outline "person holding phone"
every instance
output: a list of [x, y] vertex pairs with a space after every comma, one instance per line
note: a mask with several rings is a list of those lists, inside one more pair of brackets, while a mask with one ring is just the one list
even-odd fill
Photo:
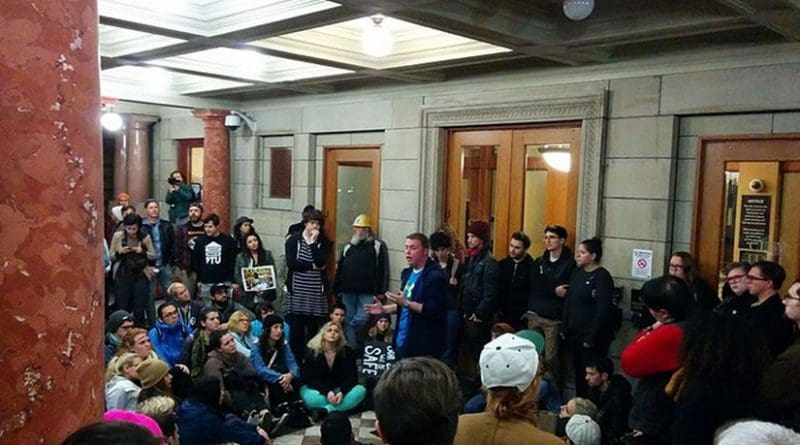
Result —
[[[112, 238], [110, 250], [110, 258], [112, 262], [112, 277], [114, 282], [115, 310], [124, 310], [133, 314], [136, 327], [145, 327], [145, 320], [146, 306], [149, 294], [149, 281], [144, 271], [157, 256], [150, 237], [142, 231], [142, 218], [136, 214], [128, 214], [123, 220], [124, 230], [115, 232]], [[148, 320], [148, 324], [154, 324], [156, 320]]]

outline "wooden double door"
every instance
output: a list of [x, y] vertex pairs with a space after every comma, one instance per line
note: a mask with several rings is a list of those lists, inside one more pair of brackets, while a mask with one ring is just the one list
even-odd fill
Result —
[[[447, 140], [444, 218], [463, 239], [469, 222], [475, 220], [489, 221], [494, 255], [499, 258], [506, 257], [509, 237], [515, 231], [523, 230], [533, 241], [531, 252], [534, 257], [542, 247], [541, 240], [544, 227], [549, 224], [559, 224], [569, 231], [568, 245], [574, 245], [580, 163], [580, 123], [565, 123], [543, 127], [479, 129], [462, 129], [449, 131]], [[557, 153], [563, 164], [554, 166], [545, 159], [545, 153]], [[565, 172], [563, 162], [566, 158], [568, 166]]]

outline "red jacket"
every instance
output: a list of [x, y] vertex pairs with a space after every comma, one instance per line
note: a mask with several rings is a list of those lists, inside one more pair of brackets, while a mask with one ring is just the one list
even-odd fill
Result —
[[675, 324], [665, 324], [653, 329], [646, 329], [639, 333], [625, 349], [621, 356], [621, 367], [626, 374], [632, 377], [639, 378], [670, 371], [679, 368], [679, 349], [683, 334], [682, 328]]

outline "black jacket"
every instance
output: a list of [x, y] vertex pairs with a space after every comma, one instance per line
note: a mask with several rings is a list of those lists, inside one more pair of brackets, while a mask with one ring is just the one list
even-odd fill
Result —
[[461, 298], [461, 307], [464, 315], [468, 317], [474, 314], [483, 321], [490, 323], [496, 308], [497, 292], [497, 272], [498, 264], [487, 246], [483, 250], [470, 256], [466, 263], [465, 271], [462, 277]]
[[[446, 312], [446, 281], [441, 268], [436, 261], [429, 259], [417, 280], [411, 293], [411, 301], [423, 304], [422, 313], [418, 314], [405, 307], [397, 309], [411, 311], [407, 336], [402, 349], [396, 344], [397, 334], [394, 338], [396, 350], [401, 358], [424, 356], [440, 357], [444, 349], [446, 332], [446, 324], [445, 320]], [[401, 272], [401, 290], [405, 285], [412, 273], [412, 268], [408, 267]], [[398, 311], [398, 321], [400, 316]]]
[[516, 263], [513, 258], [507, 257], [498, 263], [498, 287], [497, 296], [498, 306], [501, 312], [500, 320], [509, 324], [516, 329], [523, 328], [521, 319], [527, 310], [529, 297], [532, 291], [534, 282], [534, 259], [527, 253], [521, 262]]
[[772, 358], [776, 358], [780, 354], [790, 345], [793, 339], [793, 330], [792, 323], [784, 317], [784, 307], [782, 302], [780, 296], [776, 293], [759, 305], [748, 308], [742, 314], [743, 319], [748, 322], [753, 332], [758, 333], [762, 335], [770, 351]]
[[329, 368], [324, 353], [315, 354], [313, 350], [307, 350], [301, 374], [305, 385], [325, 395], [330, 391], [338, 388], [345, 396], [358, 382], [358, 371], [356, 363], [356, 354], [348, 347], [346, 346], [337, 353], [334, 359], [333, 366]]
[[555, 294], [556, 287], [569, 283], [572, 272], [576, 267], [573, 253], [568, 247], [564, 246], [562, 252], [557, 261], [551, 263], [549, 251], [545, 251], [534, 263], [534, 269], [536, 282], [528, 304], [528, 309], [547, 319], [556, 320], [561, 320], [563, 315], [563, 309], [565, 298], [559, 297]]
[[[161, 245], [161, 260], [162, 264], [169, 265], [175, 264], [175, 229], [173, 223], [160, 218], [158, 227]], [[153, 237], [152, 232], [153, 226], [146, 224], [143, 219], [142, 227], [142, 231], [151, 237], [151, 239], [155, 245], [154, 237]]]
[[567, 293], [564, 314], [564, 326], [568, 336], [578, 336], [584, 343], [597, 344], [610, 343], [614, 336], [614, 329], [612, 321], [613, 312], [615, 307], [613, 303], [614, 282], [609, 272], [604, 267], [599, 267], [588, 273], [582, 268], [574, 269]]
[[628, 419], [632, 403], [631, 386], [627, 379], [617, 373], [610, 378], [609, 386], [605, 392], [601, 392], [598, 388], [589, 388], [587, 395], [589, 399], [597, 405], [599, 412], [598, 422], [601, 428], [603, 434], [602, 439], [602, 443], [606, 445], [619, 438], [629, 431], [628, 424]]
[[349, 293], [371, 294], [376, 295], [385, 293], [388, 289], [389, 279], [389, 270], [388, 251], [385, 243], [371, 237], [360, 242], [356, 245], [347, 244], [340, 257], [336, 271], [333, 289], [336, 294], [344, 292]]

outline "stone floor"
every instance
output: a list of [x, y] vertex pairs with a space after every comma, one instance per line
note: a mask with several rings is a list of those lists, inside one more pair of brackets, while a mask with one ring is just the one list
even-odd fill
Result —
[[[375, 445], [380, 445], [382, 441], [377, 437], [369, 432], [375, 430], [375, 414], [372, 410], [351, 415], [350, 418], [356, 440], [364, 444]], [[278, 437], [273, 440], [274, 445], [320, 445], [320, 424], [316, 424], [303, 430], [299, 430]]]

